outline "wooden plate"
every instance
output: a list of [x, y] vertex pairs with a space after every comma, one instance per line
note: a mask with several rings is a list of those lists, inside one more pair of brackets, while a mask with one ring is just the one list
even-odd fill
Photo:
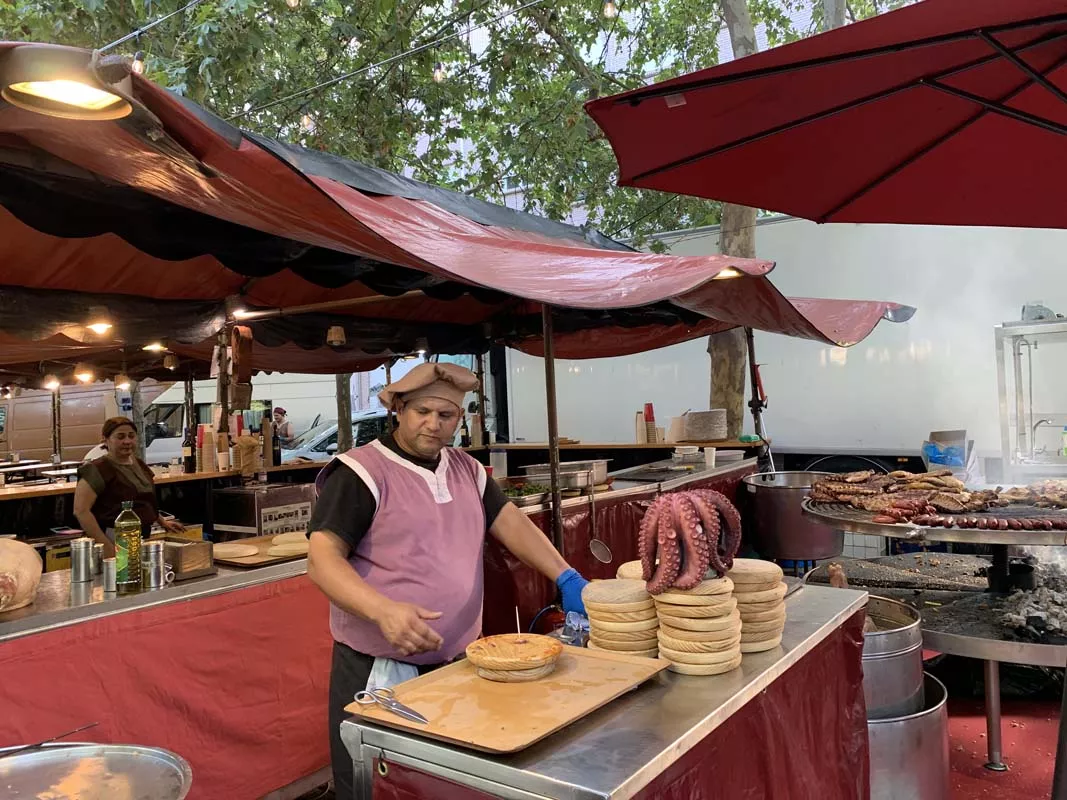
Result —
[[[668, 589], [666, 593], [690, 596], [710, 596], [727, 595], [734, 591], [734, 584], [728, 577], [717, 578], [712, 579], [705, 579], [694, 588], [685, 590], [674, 588]], [[662, 598], [663, 594], [658, 596]]]
[[742, 662], [742, 656], [738, 655], [734, 660], [722, 664], [700, 665], [677, 663], [672, 662], [668, 669], [673, 672], [684, 675], [705, 676], [724, 674], [740, 667]]
[[[744, 628], [739, 626], [732, 628], [714, 631], [692, 631], [665, 626], [661, 626], [658, 633], [673, 640], [708, 643], [726, 641], [740, 637]], [[668, 642], [667, 647], [672, 646]]]
[[[658, 647], [655, 646], [649, 649], [636, 651], [626, 651], [625, 655], [637, 657], [654, 658], [658, 658]], [[590, 649], [602, 651], [616, 651], [614, 648], [599, 646], [590, 641], [586, 646]]]
[[[660, 614], [660, 625], [682, 630], [699, 631], [709, 632], [727, 629], [733, 624], [737, 624], [733, 617], [709, 619], [695, 619], [675, 617]], [[722, 622], [729, 619], [729, 624]]]
[[302, 532], [287, 532], [273, 537], [271, 541], [271, 545], [308, 544], [308, 539], [307, 534]]
[[659, 602], [656, 607], [659, 614], [677, 617], [698, 618], [714, 618], [731, 615], [736, 611], [737, 605], [736, 600], [731, 599], [720, 604], [708, 605], [681, 605]]
[[773, 562], [757, 559], [735, 558], [731, 570], [726, 574], [735, 584], [764, 583], [775, 581], [780, 582], [784, 575], [782, 568]]
[[713, 607], [718, 606], [730, 606], [734, 601], [730, 593], [710, 595], [689, 595], [676, 592], [672, 590], [655, 596], [655, 603], [664, 604]]
[[491, 670], [526, 670], [553, 664], [559, 657], [563, 649], [562, 643], [554, 638], [533, 634], [504, 634], [478, 639], [466, 647], [466, 655], [473, 665], [479, 668]]
[[538, 680], [551, 674], [557, 665], [553, 662], [535, 668], [506, 670], [477, 668], [477, 675], [482, 678], [501, 683], [523, 683]]
[[786, 608], [783, 602], [776, 607], [769, 610], [761, 611], [746, 611], [743, 613], [739, 612], [744, 623], [755, 623], [776, 621], [785, 619], [786, 615]]
[[732, 662], [740, 656], [740, 651], [737, 644], [729, 649], [716, 652], [704, 652], [698, 653], [678, 651], [666, 647], [661, 643], [659, 650], [662, 657], [674, 663], [708, 665]]
[[590, 602], [603, 606], [623, 603], [627, 604], [647, 602], [651, 599], [643, 582], [638, 580], [615, 579], [593, 581], [586, 585], [582, 592], [582, 600], [586, 603]]
[[655, 608], [654, 601], [650, 600], [630, 603], [605, 604], [588, 601], [585, 604], [587, 612], [624, 613], [635, 612], [640, 612]]
[[742, 642], [740, 646], [742, 653], [756, 653], [768, 651], [774, 649], [780, 645], [782, 637], [780, 635], [773, 639], [762, 642]]
[[589, 641], [594, 644], [600, 649], [621, 652], [631, 652], [647, 650], [658, 646], [658, 640], [654, 634], [651, 638], [632, 641], [619, 641], [605, 640], [598, 637], [594, 630], [589, 637]]
[[592, 610], [587, 607], [587, 616], [594, 628], [596, 623], [603, 622], [630, 622], [657, 618], [656, 608], [652, 607], [637, 611], [627, 611], [621, 612]]
[[616, 575], [616, 579], [622, 579], [643, 580], [643, 573], [641, 561], [637, 560], [623, 563], [618, 569]]
[[737, 648], [742, 639], [739, 633], [729, 638], [715, 641], [696, 641], [685, 639], [677, 639], [668, 635], [661, 629], [658, 640], [659, 645], [673, 651], [700, 653], [720, 652]]
[[788, 588], [785, 583], [779, 583], [775, 588], [768, 590], [755, 592], [741, 591], [735, 591], [733, 597], [740, 603], [748, 604], [783, 600]]

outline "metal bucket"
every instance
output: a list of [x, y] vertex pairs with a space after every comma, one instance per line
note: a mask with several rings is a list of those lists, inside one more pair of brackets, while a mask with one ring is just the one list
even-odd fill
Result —
[[918, 713], [899, 717], [868, 722], [870, 768], [870, 800], [947, 800], [950, 796], [950, 777], [947, 702], [947, 689], [935, 676], [927, 674], [925, 678], [925, 705]]
[[898, 717], [919, 712], [924, 706], [921, 616], [918, 611], [902, 603], [881, 597], [870, 596], [866, 613], [876, 624], [880, 630], [865, 633], [862, 662], [864, 676], [863, 680], [868, 720], [877, 720]]
[[748, 527], [753, 536], [752, 544], [762, 557], [770, 559], [804, 561], [832, 558], [842, 554], [844, 543], [844, 532], [811, 520], [802, 514], [801, 503], [810, 494], [811, 483], [832, 473], [798, 472], [761, 473], [744, 477]]

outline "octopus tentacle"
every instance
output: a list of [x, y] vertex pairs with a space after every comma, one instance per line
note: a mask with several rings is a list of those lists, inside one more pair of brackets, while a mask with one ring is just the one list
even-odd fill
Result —
[[727, 571], [724, 566], [718, 551], [720, 536], [720, 519], [715, 507], [706, 502], [705, 498], [697, 490], [690, 493], [691, 501], [700, 519], [708, 541], [709, 553], [709, 565], [721, 574]]
[[647, 582], [651, 579], [655, 568], [657, 523], [662, 507], [661, 498], [656, 498], [650, 505], [641, 521], [639, 529], [638, 550], [642, 568], [642, 579]]
[[728, 571], [732, 567], [734, 558], [741, 544], [742, 531], [740, 514], [731, 502], [721, 493], [711, 490], [701, 490], [702, 497], [719, 512], [722, 519], [724, 535], [720, 544], [721, 561]]
[[694, 588], [705, 578], [712, 556], [713, 548], [707, 531], [701, 523], [692, 498], [683, 492], [672, 498], [671, 505], [677, 529], [681, 532], [684, 546], [683, 550], [685, 559], [684, 568], [675, 581], [675, 587], [685, 590]]
[[659, 562], [651, 578], [646, 585], [647, 592], [653, 595], [660, 594], [672, 587], [680, 571], [681, 565], [681, 551], [672, 516], [668, 509], [664, 508], [659, 515], [658, 520], [656, 541], [658, 545]]

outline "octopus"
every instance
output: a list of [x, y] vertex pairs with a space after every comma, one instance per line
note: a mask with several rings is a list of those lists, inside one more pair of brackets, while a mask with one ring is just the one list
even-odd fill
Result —
[[685, 590], [694, 588], [703, 580], [711, 568], [723, 575], [731, 568], [741, 541], [741, 518], [734, 505], [720, 492], [699, 489], [663, 495], [655, 499], [640, 523], [638, 544], [643, 576], [648, 593], [656, 595], [673, 588]]

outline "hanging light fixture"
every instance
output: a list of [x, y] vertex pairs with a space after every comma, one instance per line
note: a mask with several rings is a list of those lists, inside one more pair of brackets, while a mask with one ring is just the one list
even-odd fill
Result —
[[429, 349], [428, 340], [424, 337], [419, 337], [416, 343], [417, 355], [421, 357], [425, 357]]
[[116, 389], [122, 391], [127, 391], [130, 389], [131, 381], [128, 375], [124, 373], [120, 373], [115, 376], [114, 383]]
[[112, 329], [113, 325], [107, 308], [102, 306], [95, 306], [90, 308], [88, 329], [98, 336], [102, 336]]
[[330, 326], [327, 333], [327, 344], [332, 347], [339, 347], [346, 344], [346, 336], [344, 328], [341, 326]]
[[55, 392], [61, 386], [59, 378], [53, 374], [49, 374], [44, 376], [41, 384], [43, 389]]
[[164, 357], [163, 364], [164, 368], [174, 372], [179, 366], [179, 361], [177, 356], [173, 354], [168, 354]]
[[618, 8], [614, 0], [606, 0], [603, 4], [602, 11], [604, 18], [613, 19], [618, 16]]
[[151, 342], [143, 346], [142, 350], [157, 353], [165, 351], [166, 347], [164, 343], [160, 341], [154, 341], [156, 342]]
[[108, 59], [81, 49], [44, 45], [26, 44], [13, 47], [0, 62], [0, 96], [9, 103], [24, 110], [60, 118], [86, 120], [115, 120], [129, 115], [134, 108], [128, 98], [132, 93], [132, 82], [124, 59]]
[[434, 82], [439, 84], [445, 82], [447, 75], [444, 67], [441, 62], [436, 62], [433, 70], [432, 77]]
[[712, 280], [722, 280], [742, 277], [743, 273], [739, 270], [733, 267], [726, 267], [714, 276]]
[[75, 367], [74, 372], [74, 376], [79, 382], [84, 384], [91, 383], [94, 379], [95, 375], [92, 366], [84, 362], [80, 362]]
[[131, 63], [131, 71], [136, 74], [143, 75], [145, 71], [145, 55], [143, 51], [137, 51], [135, 54]]

